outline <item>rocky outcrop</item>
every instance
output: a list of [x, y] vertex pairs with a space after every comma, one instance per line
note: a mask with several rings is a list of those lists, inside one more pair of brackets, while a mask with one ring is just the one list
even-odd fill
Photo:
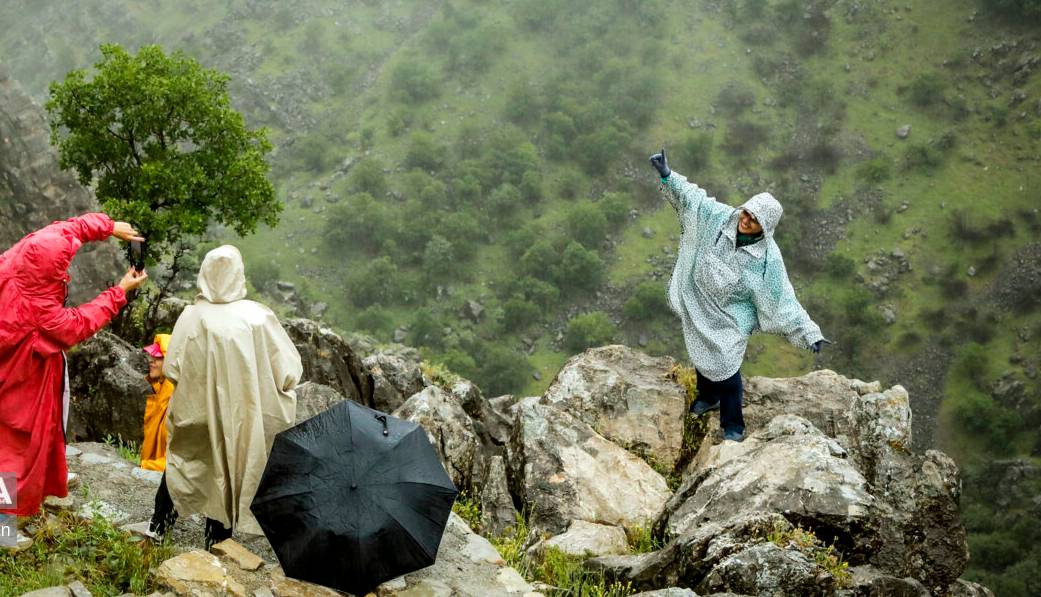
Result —
[[365, 357], [363, 363], [372, 379], [372, 402], [371, 407], [389, 413], [400, 407], [409, 397], [423, 390], [426, 385], [418, 362], [408, 360], [393, 354], [380, 352]]
[[345, 340], [333, 331], [317, 322], [305, 319], [288, 319], [283, 325], [300, 353], [303, 363], [303, 380], [314, 382], [329, 386], [347, 398], [368, 406], [372, 407], [373, 382], [362, 360]]
[[669, 496], [665, 479], [642, 460], [598, 434], [586, 424], [565, 412], [539, 402], [539, 398], [530, 398], [516, 404], [513, 434], [510, 439], [508, 457], [512, 491], [525, 503], [533, 506], [530, 525], [554, 533], [563, 532], [574, 519], [630, 527], [647, 526], [657, 517]]
[[675, 363], [670, 357], [655, 358], [620, 344], [591, 349], [572, 358], [565, 364], [543, 396], [543, 402], [573, 415], [605, 438], [670, 471], [679, 458], [683, 433], [683, 416], [686, 410], [686, 391], [668, 376]]
[[67, 352], [71, 401], [68, 431], [68, 440], [100, 440], [110, 435], [139, 444], [143, 438], [143, 426], [146, 398], [152, 391], [151, 386], [144, 378], [148, 370], [148, 358], [141, 349], [106, 331], [102, 331]]
[[[99, 209], [94, 195], [81, 185], [72, 173], [61, 170], [56, 152], [50, 145], [50, 130], [43, 111], [8, 73], [4, 65], [0, 63], [0, 253], [27, 234], [50, 223]], [[117, 255], [116, 244], [111, 243], [88, 243], [79, 250], [70, 270], [70, 304], [78, 304], [88, 301], [121, 277], [125, 269]]]
[[453, 394], [446, 392], [434, 385], [408, 399], [393, 415], [397, 417], [417, 423], [426, 431], [428, 438], [440, 457], [446, 469], [456, 486], [462, 489], [473, 488], [475, 480], [474, 476], [481, 464], [479, 451], [480, 443], [473, 422], [463, 409], [460, 400]]
[[[957, 515], [960, 487], [957, 469], [947, 456], [932, 450], [921, 456], [910, 452], [912, 420], [907, 392], [899, 385], [882, 392], [877, 385], [847, 379], [830, 372], [819, 372], [790, 380], [752, 379], [748, 438], [742, 443], [704, 444], [685, 472], [683, 482], [664, 510], [658, 526], [672, 541], [660, 551], [645, 556], [596, 560], [590, 564], [642, 588], [656, 588], [649, 578], [663, 576], [661, 587], [667, 582], [696, 588], [699, 592], [730, 591], [753, 594], [868, 594], [873, 590], [892, 590], [904, 594], [944, 594], [952, 590], [967, 561], [965, 534]], [[858, 573], [847, 579], [822, 579], [812, 559], [793, 553], [784, 545], [762, 545], [763, 539], [795, 524], [837, 548]], [[783, 413], [763, 422], [768, 413], [783, 412], [782, 404], [793, 404], [802, 417]], [[765, 531], [758, 518], [771, 515], [775, 529]]]

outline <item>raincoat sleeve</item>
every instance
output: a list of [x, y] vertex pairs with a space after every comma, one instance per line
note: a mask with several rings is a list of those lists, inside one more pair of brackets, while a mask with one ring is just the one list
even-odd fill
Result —
[[63, 350], [70, 348], [93, 335], [110, 321], [127, 302], [125, 293], [120, 287], [116, 286], [103, 292], [97, 297], [89, 302], [74, 308], [65, 308], [57, 305], [52, 309], [40, 312], [39, 320], [41, 332], [46, 338]]
[[702, 226], [716, 216], [726, 217], [734, 209], [718, 202], [713, 198], [708, 196], [707, 192], [696, 184], [688, 182], [685, 176], [674, 171], [663, 182], [666, 198], [677, 212], [682, 226], [686, 227], [686, 222], [693, 220], [696, 226]]
[[109, 216], [103, 213], [88, 213], [83, 215], [66, 220], [53, 222], [50, 226], [58, 228], [64, 232], [73, 235], [82, 243], [105, 240], [113, 233], [115, 223]]
[[763, 286], [753, 293], [759, 327], [763, 332], [784, 335], [790, 343], [801, 348], [808, 348], [817, 341], [824, 339], [819, 327], [809, 316], [796, 297], [795, 292], [788, 278], [783, 262], [774, 259], [768, 262], [764, 277]]

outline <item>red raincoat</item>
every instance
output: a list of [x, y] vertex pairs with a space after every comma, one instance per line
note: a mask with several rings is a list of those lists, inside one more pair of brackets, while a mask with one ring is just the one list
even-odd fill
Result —
[[67, 496], [67, 476], [64, 429], [67, 413], [63, 398], [68, 389], [64, 351], [97, 332], [126, 304], [125, 292], [117, 286], [110, 288], [88, 303], [75, 308], [65, 308], [69, 266], [77, 250], [84, 242], [104, 240], [112, 234], [114, 222], [104, 214], [92, 213], [50, 225], [25, 237], [0, 256], [0, 472], [14, 472], [17, 476], [17, 508], [0, 513], [23, 515], [35, 514], [46, 495]]

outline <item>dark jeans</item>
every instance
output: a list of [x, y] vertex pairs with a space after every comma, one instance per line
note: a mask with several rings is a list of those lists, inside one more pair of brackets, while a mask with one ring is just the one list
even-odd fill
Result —
[[708, 379], [698, 372], [697, 377], [697, 400], [713, 404], [720, 403], [720, 425], [724, 432], [733, 431], [743, 434], [745, 426], [742, 411], [743, 385], [740, 370], [728, 379], [716, 382]]
[[[148, 529], [162, 537], [171, 530], [178, 517], [167, 486], [165, 472], [155, 497], [153, 516]], [[232, 537], [232, 529], [226, 528], [218, 521], [207, 518], [205, 525], [205, 547], [208, 551], [212, 545]]]

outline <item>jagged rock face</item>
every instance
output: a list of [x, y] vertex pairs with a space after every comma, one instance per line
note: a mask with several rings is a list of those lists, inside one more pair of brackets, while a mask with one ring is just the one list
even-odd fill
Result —
[[87, 439], [100, 440], [110, 434], [138, 444], [143, 440], [143, 427], [146, 397], [153, 392], [151, 386], [145, 379], [148, 369], [148, 358], [141, 349], [106, 331], [101, 331], [68, 352], [68, 363], [71, 399], [68, 435], [69, 442]]
[[334, 405], [345, 400], [344, 396], [329, 386], [312, 382], [305, 382], [296, 387], [296, 417], [295, 422], [298, 424], [310, 418], [327, 410]]
[[282, 323], [300, 353], [303, 364], [303, 380], [311, 381], [329, 386], [347, 398], [368, 406], [372, 407], [373, 384], [372, 379], [361, 359], [347, 342], [329, 328], [322, 327], [319, 323], [305, 319], [290, 319]]
[[[729, 590], [757, 594], [779, 594], [775, 585], [759, 584], [750, 589], [747, 570], [770, 569], [795, 582], [799, 567], [769, 550], [735, 557], [709, 581], [708, 574], [720, 561], [707, 552], [689, 552], [699, 534], [718, 525], [728, 528], [749, 517], [775, 515], [814, 531], [820, 539], [837, 545], [848, 562], [862, 569], [848, 595], [871, 594], [872, 588], [887, 587], [912, 596], [921, 588], [932, 594], [943, 594], [956, 588], [954, 584], [968, 562], [965, 534], [958, 517], [960, 483], [956, 466], [946, 455], [932, 450], [921, 456], [910, 452], [912, 420], [907, 392], [899, 385], [880, 393], [878, 386], [823, 372], [789, 380], [754, 380], [751, 384], [779, 406], [790, 395], [801, 413], [826, 426], [832, 432], [826, 435], [805, 418], [780, 414], [753, 432], [743, 443], [704, 444], [688, 468], [681, 487], [669, 502], [659, 524], [674, 541], [654, 555], [611, 563], [610, 568], [640, 588], [654, 588], [642, 580], [650, 572], [665, 575], [660, 587], [679, 579], [701, 591]], [[799, 581], [789, 587], [796, 595], [835, 590], [818, 582], [812, 590]]]
[[475, 481], [474, 475], [481, 467], [479, 447], [480, 443], [473, 422], [463, 409], [458, 397], [435, 386], [431, 386], [414, 395], [392, 414], [397, 417], [417, 423], [426, 431], [428, 438], [440, 457], [449, 475], [459, 489], [471, 489]]
[[[55, 221], [98, 210], [98, 205], [92, 193], [80, 185], [73, 174], [61, 170], [56, 152], [50, 145], [50, 131], [42, 108], [32, 100], [16, 81], [10, 78], [4, 65], [0, 63], [0, 254], [28, 233]], [[70, 269], [70, 304], [79, 304], [88, 301], [120, 278], [126, 269], [117, 256], [116, 245], [111, 241], [106, 243], [89, 243], [81, 248]]]
[[709, 593], [721, 590], [747, 594], [780, 596], [787, 595], [813, 596], [834, 594], [835, 584], [822, 582], [817, 578], [817, 565], [807, 555], [799, 551], [785, 549], [769, 542], [758, 544], [723, 559], [714, 566], [697, 588], [701, 592]]
[[391, 412], [398, 408], [412, 395], [422, 391], [426, 385], [419, 364], [395, 355], [383, 353], [378, 353], [364, 358], [363, 363], [372, 378], [372, 403], [371, 407], [384, 412]]
[[766, 428], [753, 434], [742, 443], [728, 442], [710, 447], [705, 455], [700, 454], [695, 473], [687, 477], [666, 508], [665, 525], [667, 537], [679, 536], [708, 521], [725, 519], [737, 512], [763, 511], [784, 513], [790, 519], [810, 519], [816, 526], [839, 532], [848, 537], [863, 536], [876, 500], [869, 494], [866, 480], [848, 459], [844, 449], [802, 418], [794, 415], [782, 415], [774, 419]]
[[514, 406], [514, 427], [508, 448], [511, 489], [527, 504], [534, 506], [530, 523], [535, 527], [555, 533], [563, 532], [573, 520], [584, 520], [623, 526], [646, 526], [656, 519], [669, 496], [668, 488], [664, 478], [638, 457], [612, 443], [575, 417], [540, 402], [537, 398], [528, 398]]
[[516, 512], [509, 490], [504, 458], [498, 454], [488, 458], [488, 465], [481, 484], [479, 497], [481, 510], [481, 523], [482, 533], [489, 536], [501, 536], [507, 528], [516, 525]]
[[675, 363], [670, 357], [655, 358], [621, 345], [612, 345], [589, 350], [572, 358], [566, 363], [544, 395], [543, 401], [578, 418], [607, 439], [649, 460], [654, 460], [670, 470], [678, 460], [682, 443], [683, 417], [686, 407], [685, 390], [667, 375]]
[[787, 413], [795, 413], [806, 419], [815, 427], [830, 437], [836, 438], [848, 435], [850, 423], [845, 415], [853, 399], [858, 395], [857, 388], [867, 388], [880, 391], [877, 382], [873, 386], [857, 380], [851, 380], [829, 370], [820, 370], [795, 378], [779, 378], [753, 377], [746, 380], [743, 401], [743, 413], [747, 430], [755, 430], [763, 427], [776, 416]]

